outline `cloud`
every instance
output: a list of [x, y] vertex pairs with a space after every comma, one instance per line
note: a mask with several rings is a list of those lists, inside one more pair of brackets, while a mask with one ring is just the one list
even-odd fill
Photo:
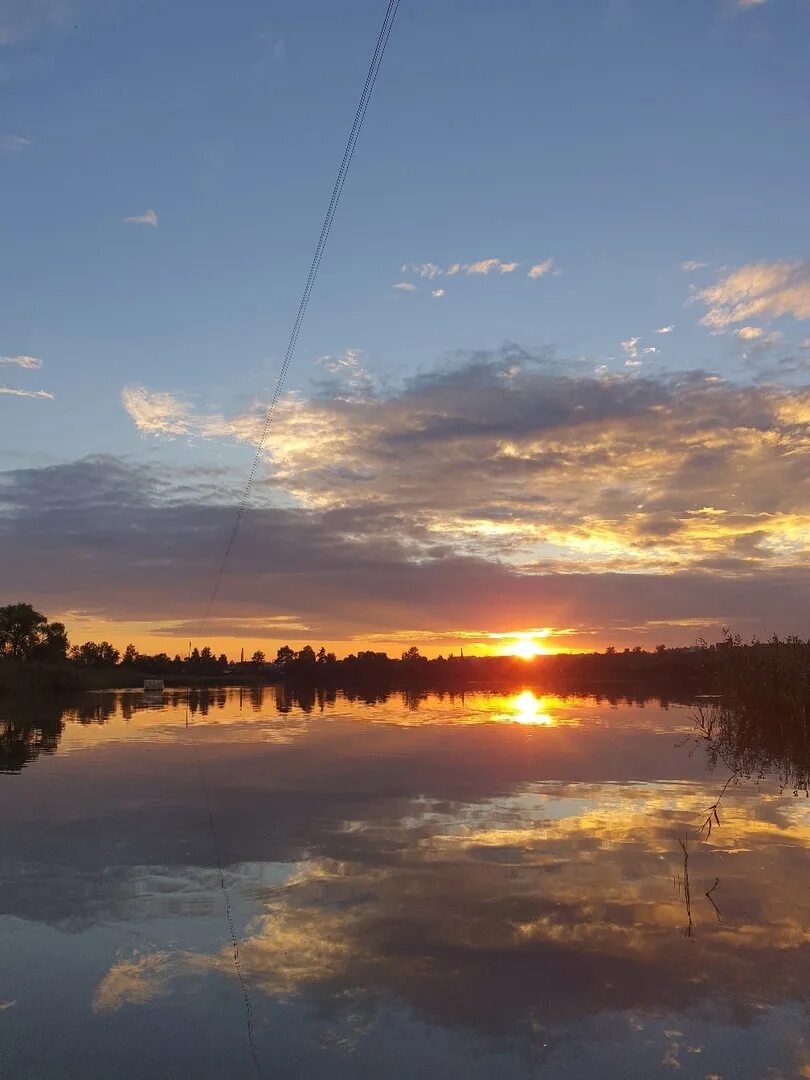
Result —
[[0, 137], [0, 153], [10, 156], [15, 155], [20, 153], [31, 145], [30, 140], [18, 134], [9, 133]]
[[320, 357], [316, 362], [319, 368], [324, 372], [326, 377], [317, 381], [318, 389], [323, 392], [335, 397], [342, 397], [368, 394], [374, 390], [375, 384], [374, 378], [364, 365], [362, 350], [349, 348], [340, 353]]
[[[455, 262], [445, 267], [430, 262], [422, 263], [404, 263], [401, 267], [401, 273], [432, 280], [442, 276], [454, 276], [460, 273], [464, 273], [468, 275], [487, 275], [494, 271], [503, 274], [513, 273], [521, 264], [516, 261], [505, 261], [498, 258], [488, 258], [468, 263]], [[542, 268], [539, 272], [543, 273], [552, 266], [553, 260], [547, 260], [547, 263], [540, 264]], [[538, 273], [530, 276], [539, 276]]]
[[124, 223], [143, 225], [147, 225], [153, 227], [158, 227], [158, 214], [152, 209], [148, 209], [139, 215], [129, 216], [122, 219]]
[[18, 355], [14, 356], [0, 356], [0, 366], [17, 366], [24, 369], [35, 370], [42, 368], [42, 360], [38, 358], [25, 355]]
[[721, 331], [734, 324], [753, 319], [789, 316], [799, 320], [810, 318], [810, 261], [777, 261], [770, 263], [763, 262], [747, 264], [728, 273], [715, 284], [698, 292], [697, 297], [708, 309], [701, 320], [704, 325]]
[[622, 348], [630, 360], [637, 360], [639, 352], [638, 345], [641, 339], [640, 337], [630, 337], [620, 343]]
[[485, 276], [495, 269], [499, 269], [504, 265], [499, 258], [487, 258], [467, 265], [463, 268], [468, 275], [484, 274]]
[[642, 366], [643, 362], [642, 357], [648, 355], [656, 354], [660, 351], [655, 346], [638, 347], [638, 343], [641, 341], [641, 337], [632, 337], [620, 343], [628, 358], [624, 362], [624, 366], [630, 368]]
[[[448, 551], [507, 560], [517, 566], [654, 570], [667, 573], [690, 565], [756, 567], [790, 565], [807, 555], [810, 502], [810, 444], [805, 441], [810, 412], [808, 392], [736, 386], [704, 374], [641, 378], [565, 376], [524, 354], [507, 351], [496, 357], [474, 358], [456, 368], [409, 381], [397, 392], [342, 399], [287, 397], [280, 405], [267, 444], [269, 481], [309, 512], [329, 513], [365, 531], [398, 537], [414, 555], [444, 544]], [[175, 432], [253, 442], [262, 424], [262, 406], [235, 418], [194, 414], [169, 396], [154, 413], [141, 414], [142, 394], [131, 413], [142, 431]], [[629, 361], [641, 362], [638, 338], [623, 343]]]
[[137, 1004], [142, 1005], [168, 994], [171, 975], [170, 954], [163, 951], [134, 957], [128, 960], [117, 960], [99, 985], [94, 996], [92, 1008], [95, 1013], [116, 1011], [127, 1005]]
[[532, 265], [528, 272], [528, 276], [533, 279], [537, 279], [544, 276], [551, 271], [554, 265], [554, 261], [553, 258], [549, 257], [545, 261]]
[[438, 265], [431, 263], [417, 264], [407, 263], [402, 265], [401, 270], [402, 273], [410, 273], [414, 275], [432, 280], [445, 272]]
[[[384, 390], [367, 381], [353, 352], [326, 358], [321, 368], [343, 387], [285, 396], [279, 403], [221, 612], [223, 619], [259, 619], [282, 611], [324, 637], [447, 628], [448, 610], [455, 629], [501, 632], [538, 624], [587, 630], [659, 620], [703, 619], [721, 612], [752, 630], [802, 631], [810, 577], [810, 389], [735, 384], [705, 373], [592, 375], [513, 345], [495, 353], [472, 353]], [[236, 473], [143, 470], [118, 459], [91, 459], [52, 469], [0, 473], [0, 568], [9, 585], [30, 587], [50, 610], [88, 609], [127, 619], [194, 620], [220, 539], [229, 530], [245, 478]], [[217, 440], [220, 456], [230, 444], [255, 446], [264, 422], [264, 400], [233, 416], [202, 410], [168, 392], [135, 386], [125, 389], [122, 403], [143, 435]]]
[[177, 435], [188, 434], [190, 427], [188, 406], [169, 392], [151, 391], [141, 386], [133, 385], [124, 387], [121, 394], [122, 403], [139, 430], [146, 434]]
[[657, 328], [654, 332], [663, 335], [671, 333], [674, 329], [674, 325], [668, 325]]
[[753, 326], [744, 326], [733, 331], [735, 337], [741, 340], [753, 340], [762, 338], [764, 334], [764, 330], [762, 328]]
[[445, 290], [442, 288], [439, 288], [432, 290], [432, 296], [435, 298], [439, 298], [445, 296]]
[[393, 285], [393, 288], [398, 290], [405, 291], [416, 291], [417, 286], [410, 282], [403, 281]]
[[[551, 697], [549, 706], [564, 723], [543, 730], [542, 757], [545, 775], [572, 779], [536, 784], [537, 755], [526, 751], [526, 733], [482, 722], [454, 725], [452, 740], [431, 728], [429, 704], [413, 708], [414, 727], [398, 726], [403, 710], [362, 710], [387, 722], [363, 724], [364, 754], [334, 753], [342, 718], [334, 715], [329, 738], [309, 723], [290, 744], [231, 741], [229, 759], [243, 784], [231, 797], [254, 800], [234, 843], [241, 857], [299, 863], [296, 872], [261, 890], [244, 869], [232, 884], [261, 904], [240, 945], [240, 968], [258, 991], [276, 1001], [299, 997], [325, 1021], [362, 1029], [380, 1000], [393, 1000], [433, 1027], [477, 1032], [476, 1053], [502, 1047], [504, 1035], [537, 1040], [527, 1018], [541, 1016], [559, 1040], [610, 1039], [610, 1076], [632, 1075], [641, 1043], [626, 1039], [628, 1020], [654, 1050], [658, 1038], [666, 1049], [699, 1015], [707, 1049], [705, 1073], [732, 1017], [757, 1046], [756, 1018], [765, 1009], [798, 1002], [793, 1030], [800, 1032], [806, 996], [797, 995], [796, 972], [806, 963], [808, 902], [801, 890], [774, 916], [772, 881], [780, 880], [808, 855], [807, 829], [767, 788], [754, 801], [747, 786], [727, 809], [717, 851], [692, 856], [697, 881], [722, 859], [724, 896], [745, 898], [745, 913], [732, 934], [715, 933], [714, 913], [698, 891], [691, 902], [701, 947], [687, 965], [673, 961], [676, 936], [686, 917], [682, 894], [661, 892], [677, 863], [674, 838], [690, 828], [713, 793], [697, 754], [671, 757], [676, 726], [659, 711], [632, 721], [624, 704], [609, 711], [591, 703], [578, 709]], [[222, 944], [203, 952], [182, 949], [117, 959], [100, 987], [109, 1006], [158, 998], [171, 985], [220, 974], [234, 981], [233, 954]], [[178, 896], [195, 895], [199, 874], [172, 851], [170, 881], [177, 884], [158, 910], [177, 911]], [[121, 793], [109, 789], [106, 806], [94, 805], [92, 836], [111, 834], [108, 816], [122, 833]], [[120, 868], [92, 859], [92, 893], [108, 890]], [[637, 781], [644, 768], [662, 769], [667, 771], [656, 785]], [[143, 811], [152, 836], [160, 831], [151, 799]], [[300, 836], [310, 837], [314, 856], [300, 861]], [[712, 1019], [718, 984], [724, 987], [724, 1011]], [[306, 778], [306, 798], [290, 787], [288, 777]], [[588, 734], [569, 727], [588, 715]], [[578, 739], [587, 740], [588, 753], [571, 751]], [[140, 765], [146, 790], [155, 782]], [[469, 696], [469, 712], [479, 707], [480, 697]]]
[[687, 272], [696, 271], [708, 267], [709, 263], [693, 260], [686, 260], [680, 264], [681, 269]]
[[54, 400], [54, 395], [48, 391], [42, 390], [30, 391], [32, 390], [23, 390], [6, 386], [0, 384], [0, 395], [6, 395], [24, 398]]

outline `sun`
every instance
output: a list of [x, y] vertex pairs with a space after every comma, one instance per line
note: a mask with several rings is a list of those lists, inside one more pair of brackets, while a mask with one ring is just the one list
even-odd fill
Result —
[[514, 640], [508, 644], [503, 655], [516, 657], [529, 662], [538, 656], [548, 655], [549, 651], [537, 639], [535, 634], [529, 633], [516, 635]]

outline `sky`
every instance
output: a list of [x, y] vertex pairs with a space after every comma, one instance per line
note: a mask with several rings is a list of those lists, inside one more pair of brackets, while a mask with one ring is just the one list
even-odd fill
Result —
[[380, 0], [212, 3], [157, 0], [0, 0], [0, 602], [26, 600], [67, 624], [73, 641], [99, 637], [173, 654], [202, 639], [225, 651], [325, 643], [341, 655], [363, 648], [490, 652], [531, 631], [550, 650], [690, 643], [727, 625], [743, 634], [808, 633], [810, 488], [809, 0], [584, 0], [576, 4], [538, 0], [403, 0], [239, 538], [210, 619], [200, 627], [267, 409], [385, 6]]

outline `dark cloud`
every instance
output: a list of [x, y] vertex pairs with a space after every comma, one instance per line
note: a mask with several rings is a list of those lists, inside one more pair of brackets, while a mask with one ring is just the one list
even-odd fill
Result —
[[[289, 397], [280, 409], [268, 436], [268, 484], [313, 511], [338, 510], [364, 515], [366, 529], [377, 537], [389, 533], [406, 544], [449, 543], [457, 553], [511, 561], [517, 567], [533, 562], [540, 553], [563, 569], [676, 572], [723, 557], [741, 534], [765, 532], [768, 541], [748, 553], [753, 564], [770, 570], [806, 562], [810, 529], [810, 402], [807, 389], [733, 384], [701, 371], [665, 375], [597, 376], [577, 366], [567, 371], [544, 355], [534, 357], [511, 345], [497, 354], [474, 354], [409, 380], [396, 391], [338, 396]], [[170, 395], [143, 391], [126, 397], [131, 413], [143, 432], [162, 433], [168, 427], [204, 437], [254, 441], [261, 421], [261, 408], [234, 419], [194, 414]]]
[[[505, 630], [536, 624], [589, 629], [681, 620], [731, 621], [747, 630], [804, 630], [810, 571], [804, 566], [766, 568], [745, 561], [749, 553], [737, 546], [735, 565], [666, 574], [599, 572], [573, 566], [561, 574], [556, 564], [540, 561], [521, 570], [498, 559], [467, 556], [446, 545], [423, 545], [424, 526], [413, 527], [407, 514], [365, 507], [317, 510], [264, 507], [249, 512], [225, 579], [217, 614], [229, 626], [265, 621], [282, 617], [312, 628], [296, 636], [333, 638], [413, 629]], [[15, 470], [2, 474], [0, 485], [0, 588], [4, 597], [26, 597], [50, 611], [82, 611], [104, 620], [166, 622], [198, 620], [205, 605], [235, 512], [234, 501], [222, 502], [217, 494], [221, 478], [198, 468], [193, 475], [171, 474], [185, 492], [180, 499], [168, 476], [155, 468], [114, 458], [89, 458], [61, 466]], [[663, 533], [673, 522], [658, 511], [650, 526]], [[680, 636], [695, 636], [693, 627]]]
[[[735, 385], [701, 371], [674, 375], [601, 377], [510, 346], [498, 353], [461, 356], [386, 393], [370, 391], [354, 354], [344, 363], [356, 392], [340, 396], [290, 397], [271, 428], [266, 471], [259, 478], [217, 608], [224, 634], [274, 618], [280, 635], [298, 626], [328, 640], [409, 630], [506, 631], [524, 626], [577, 627], [587, 631], [657, 623], [734, 622], [742, 631], [803, 631], [810, 570], [810, 391], [769, 386]], [[86, 612], [99, 618], [188, 627], [203, 612], [234, 517], [242, 479], [219, 467], [169, 469], [114, 457], [94, 457], [59, 465], [0, 473], [0, 588], [31, 598], [50, 610]], [[170, 395], [136, 388], [126, 394], [127, 406], [144, 433], [173, 431], [203, 439], [253, 441], [263, 412], [259, 402], [240, 418], [197, 415]]]

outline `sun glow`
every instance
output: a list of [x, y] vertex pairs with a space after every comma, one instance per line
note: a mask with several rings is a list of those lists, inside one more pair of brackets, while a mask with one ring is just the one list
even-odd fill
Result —
[[510, 703], [514, 711], [513, 721], [519, 724], [539, 726], [553, 726], [555, 722], [551, 715], [543, 711], [544, 699], [538, 699], [532, 691], [526, 690], [512, 699]]
[[502, 655], [517, 657], [525, 661], [532, 661], [536, 656], [549, 655], [550, 651], [537, 640], [538, 637], [545, 637], [548, 632], [523, 633], [515, 636], [514, 640], [508, 643]]

